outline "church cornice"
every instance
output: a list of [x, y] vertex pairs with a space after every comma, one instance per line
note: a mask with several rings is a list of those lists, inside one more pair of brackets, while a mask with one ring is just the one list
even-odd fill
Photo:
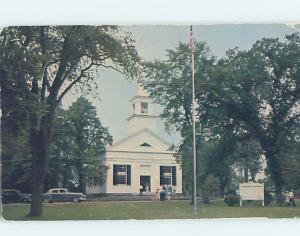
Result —
[[114, 152], [131, 153], [137, 153], [152, 154], [163, 154], [168, 155], [172, 154], [173, 155], [177, 153], [173, 151], [149, 151], [151, 152], [147, 151], [131, 150], [108, 150], [105, 152], [109, 153]]
[[141, 114], [134, 114], [132, 115], [125, 120], [129, 121], [135, 117], [146, 118], [155, 118], [159, 117], [155, 115]]
[[136, 95], [129, 101], [132, 102], [133, 100], [140, 99], [145, 99], [149, 100], [154, 101], [154, 99], [148, 96]]

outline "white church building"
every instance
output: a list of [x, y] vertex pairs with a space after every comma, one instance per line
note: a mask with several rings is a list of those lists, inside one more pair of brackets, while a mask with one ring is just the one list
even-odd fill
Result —
[[165, 186], [172, 187], [173, 191], [177, 193], [182, 193], [182, 171], [174, 156], [174, 152], [170, 150], [170, 144], [165, 140], [158, 136], [156, 132], [156, 122], [158, 117], [154, 113], [154, 101], [142, 87], [138, 86], [137, 94], [131, 100], [132, 114], [127, 119], [129, 127], [129, 135], [123, 139], [107, 148], [106, 152], [100, 157], [103, 164], [109, 167], [107, 174], [107, 179], [105, 184], [101, 186], [91, 186], [87, 187], [87, 194], [95, 194], [99, 193], [106, 194], [140, 194], [140, 188], [142, 188], [143, 192], [154, 193], [157, 189], [161, 190]]

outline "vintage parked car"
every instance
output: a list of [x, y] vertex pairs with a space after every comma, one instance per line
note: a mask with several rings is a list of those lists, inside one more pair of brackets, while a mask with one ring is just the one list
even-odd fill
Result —
[[67, 189], [63, 188], [52, 188], [54, 189], [50, 189], [45, 193], [43, 195], [44, 202], [50, 202], [48, 203], [55, 202], [65, 202], [70, 201], [77, 202], [84, 201], [86, 200], [86, 196], [82, 193], [75, 193], [71, 192]]
[[31, 199], [30, 194], [26, 194], [22, 193], [18, 190], [12, 189], [6, 189], [2, 190], [2, 201], [4, 204], [9, 203], [30, 203], [31, 201]]

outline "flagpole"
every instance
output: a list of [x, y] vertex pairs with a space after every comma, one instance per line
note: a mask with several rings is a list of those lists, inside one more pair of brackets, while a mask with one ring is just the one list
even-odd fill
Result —
[[197, 212], [197, 204], [196, 177], [196, 141], [195, 122], [195, 79], [194, 60], [194, 41], [192, 31], [192, 24], [190, 27], [190, 34], [191, 40], [190, 38], [191, 48], [191, 52], [192, 72], [192, 116], [193, 136], [193, 211], [195, 215]]

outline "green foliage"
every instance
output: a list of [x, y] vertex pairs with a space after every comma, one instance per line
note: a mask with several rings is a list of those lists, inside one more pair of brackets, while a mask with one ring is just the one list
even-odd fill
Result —
[[270, 192], [265, 190], [264, 193], [264, 202], [265, 206], [267, 206], [271, 204], [274, 199], [273, 198], [272, 194]]
[[[216, 62], [205, 45], [201, 43], [196, 43], [195, 64], [195, 90], [197, 107], [196, 112], [196, 133], [199, 134], [197, 155], [202, 156], [199, 161], [208, 165], [206, 169], [197, 171], [205, 175], [205, 172], [212, 173], [220, 178], [222, 187], [224, 182], [229, 185], [228, 179], [233, 177], [230, 173], [233, 166], [244, 172], [242, 181], [254, 180], [255, 176], [262, 168], [261, 155], [265, 156], [269, 173], [275, 185], [276, 191], [280, 192], [283, 186], [287, 184], [297, 185], [299, 181], [299, 170], [297, 166], [293, 174], [290, 165], [298, 166], [298, 162], [294, 151], [299, 143], [299, 135], [295, 132], [299, 126], [300, 120], [299, 106], [300, 100], [300, 38], [298, 34], [286, 35], [284, 42], [278, 39], [266, 38], [259, 40], [247, 51], [241, 51], [236, 48], [228, 50], [225, 57]], [[180, 43], [176, 50], [169, 50], [167, 54], [168, 59], [162, 62], [158, 61], [146, 64], [148, 80], [145, 82], [145, 86], [153, 97], [165, 108], [161, 115], [166, 121], [167, 129], [174, 128], [181, 133], [183, 141], [179, 149], [181, 157], [177, 160], [182, 161], [183, 173], [191, 173], [191, 163], [188, 158], [191, 154], [191, 77], [190, 52], [188, 45]], [[211, 156], [215, 161], [205, 161], [207, 156]], [[224, 166], [225, 174], [217, 165]], [[189, 181], [191, 184], [191, 179], [184, 177], [184, 181]], [[210, 146], [210, 151], [206, 151], [206, 146]], [[288, 171], [290, 177], [284, 177]]]
[[28, 106], [27, 106], [21, 102], [26, 98], [26, 94], [21, 87], [14, 87], [3, 79], [7, 74], [0, 69], [1, 91], [1, 109], [2, 113], [1, 122], [1, 144], [2, 180], [2, 188], [10, 188], [19, 189], [25, 192], [30, 192], [29, 173], [31, 167], [30, 148], [28, 147], [29, 143], [30, 124], [28, 114]]
[[285, 151], [281, 153], [281, 158], [280, 162], [283, 170], [283, 177], [286, 184], [285, 189], [286, 190], [292, 189], [296, 189], [300, 187], [300, 160], [299, 156], [300, 150], [299, 127], [298, 126], [296, 129], [295, 136], [296, 136], [295, 140], [287, 140], [282, 143], [285, 147]]
[[256, 174], [263, 170], [263, 166], [262, 157], [263, 153], [259, 145], [256, 141], [247, 139], [246, 140], [242, 140], [238, 141], [235, 145], [236, 145], [233, 155], [234, 161], [234, 166], [238, 181], [238, 183], [241, 182], [246, 182], [250, 181], [255, 182], [256, 180]]
[[210, 108], [224, 111], [223, 116], [234, 121], [236, 131], [246, 133], [257, 139], [261, 147], [265, 153], [269, 170], [278, 191], [280, 190], [285, 182], [283, 178], [283, 172], [281, 160], [282, 155], [287, 147], [283, 145], [285, 140], [294, 140], [296, 136], [294, 132], [295, 126], [299, 121], [299, 113], [296, 108], [300, 98], [300, 85], [299, 80], [300, 66], [299, 62], [300, 48], [300, 39], [298, 34], [286, 36], [285, 42], [280, 42], [279, 39], [263, 39], [256, 42], [249, 51], [240, 52], [236, 49], [228, 51], [227, 57], [219, 61], [212, 79], [210, 89], [215, 106]]
[[[190, 64], [190, 50], [188, 44], [181, 43], [173, 50], [168, 50], [167, 55], [168, 59], [164, 61], [156, 61], [146, 63], [146, 69], [147, 79], [144, 83], [145, 87], [150, 94], [157, 102], [163, 106], [164, 110], [160, 116], [164, 119], [167, 130], [175, 129], [180, 133], [183, 139], [178, 151], [177, 160], [181, 163], [183, 171], [183, 188], [186, 193], [191, 193], [192, 177], [192, 147], [191, 143], [192, 137], [191, 95], [191, 76], [192, 72]], [[195, 84], [197, 101], [201, 102], [204, 94], [203, 86], [206, 82], [212, 71], [215, 59], [211, 54], [207, 46], [203, 43], [197, 42], [195, 45], [195, 50], [196, 80]], [[207, 115], [203, 113], [204, 109], [201, 108], [202, 103], [196, 108], [198, 118], [201, 115], [201, 120], [197, 121], [196, 128], [198, 133], [203, 133], [207, 131], [207, 123], [204, 117]], [[202, 163], [204, 160], [202, 153], [198, 153], [197, 160], [197, 167], [198, 171], [197, 178], [199, 184], [204, 171]], [[202, 140], [199, 135], [197, 142], [197, 147], [202, 146]]]
[[[174, 50], [168, 50], [167, 55], [168, 59], [165, 61], [158, 61], [146, 63], [146, 69], [147, 79], [145, 82], [145, 87], [151, 96], [155, 98], [157, 102], [163, 105], [164, 109], [161, 116], [166, 121], [165, 124], [167, 128], [171, 129], [172, 127], [181, 133], [183, 137], [187, 136], [191, 134], [190, 129], [192, 121], [191, 110], [191, 104], [192, 100], [191, 95], [191, 76], [192, 72], [190, 64], [190, 52], [188, 44], [180, 43]], [[197, 116], [202, 117], [201, 122], [197, 122], [197, 129], [200, 134], [203, 124], [203, 110], [201, 104], [202, 99], [205, 92], [203, 84], [206, 83], [212, 71], [215, 60], [207, 46], [203, 43], [197, 43], [195, 45], [195, 66], [196, 70], [195, 75], [195, 90], [197, 101], [199, 102], [199, 106], [197, 109]]]
[[[32, 201], [31, 216], [42, 216], [42, 191], [50, 157], [50, 149], [53, 133], [54, 119], [57, 108], [66, 94], [75, 87], [90, 90], [98, 76], [92, 76], [101, 68], [111, 68], [125, 74], [127, 78], [137, 76], [139, 69], [139, 57], [129, 34], [122, 32], [115, 26], [77, 26], [47, 26], [25, 27], [7, 27], [2, 30], [0, 36], [0, 60], [1, 82], [1, 94], [7, 93], [10, 88], [17, 94], [9, 94], [8, 100], [14, 95], [22, 98], [17, 102], [24, 107], [27, 112], [29, 123], [29, 136], [31, 163]], [[8, 111], [16, 108], [5, 103], [1, 108]]]
[[79, 97], [67, 110], [60, 109], [57, 114], [55, 130], [52, 148], [51, 164], [48, 177], [49, 184], [46, 188], [55, 187], [58, 185], [66, 186], [72, 184], [79, 184], [79, 190], [85, 192], [85, 184], [102, 185], [106, 178], [106, 173], [107, 167], [102, 165], [100, 161], [100, 156], [105, 150], [105, 146], [112, 143], [112, 138], [107, 128], [103, 127], [97, 115], [96, 108], [88, 100], [83, 97]]
[[218, 178], [220, 182], [220, 195], [224, 195], [226, 188], [231, 184], [232, 180], [231, 181], [232, 175], [232, 166], [234, 162], [233, 153], [235, 149], [235, 138], [231, 134], [226, 132], [224, 137], [217, 139], [213, 139], [206, 142], [206, 145], [202, 145], [205, 147], [207, 145], [208, 149], [204, 148], [200, 149], [200, 153], [201, 152], [205, 159], [203, 164], [205, 169], [205, 175], [212, 175]]
[[239, 195], [231, 193], [231, 194], [226, 195], [224, 200], [225, 202], [226, 203], [230, 206], [234, 206], [238, 204], [239, 204], [240, 199]]
[[278, 204], [278, 205], [282, 206], [285, 202], [286, 198], [286, 196], [284, 192], [279, 192], [281, 193], [276, 193], [276, 200]]
[[205, 180], [203, 184], [201, 184], [202, 200], [205, 203], [209, 203], [210, 198], [213, 197], [216, 193], [218, 194], [220, 187], [220, 183], [219, 179], [215, 177], [212, 175], [208, 175], [205, 179]]

